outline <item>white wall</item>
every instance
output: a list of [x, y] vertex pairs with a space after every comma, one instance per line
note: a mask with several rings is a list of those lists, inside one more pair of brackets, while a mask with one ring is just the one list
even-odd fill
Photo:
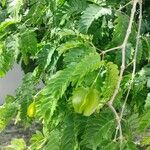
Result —
[[4, 78], [0, 78], [0, 106], [3, 103], [5, 98], [7, 94], [13, 95], [15, 92], [15, 90], [17, 87], [21, 82], [21, 80], [23, 76], [23, 72], [21, 70], [21, 66], [17, 64], [15, 64], [13, 69], [9, 71], [5, 77]]

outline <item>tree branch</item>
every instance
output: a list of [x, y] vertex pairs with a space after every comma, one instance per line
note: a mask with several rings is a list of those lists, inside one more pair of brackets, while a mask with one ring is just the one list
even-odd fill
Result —
[[136, 68], [136, 63], [138, 50], [140, 38], [140, 34], [142, 21], [142, 1], [139, 1], [140, 11], [139, 15], [139, 19], [138, 30], [136, 40], [137, 38], [136, 43], [135, 51], [133, 61], [133, 68], [131, 81], [128, 89], [127, 94], [125, 98], [124, 104], [123, 104], [120, 116], [120, 119], [122, 119], [124, 110], [125, 110], [125, 106], [131, 90], [132, 85], [134, 81], [135, 74]]
[[113, 112], [116, 117], [117, 115], [118, 120], [117, 121], [118, 124], [117, 129], [117, 131], [119, 127], [119, 133], [120, 131], [119, 138], [121, 142], [121, 146], [122, 144], [123, 136], [122, 134], [121, 119], [118, 114], [115, 113], [117, 113], [115, 109], [115, 111], [111, 108], [115, 108], [113, 107], [113, 103], [116, 97], [119, 92], [120, 86], [123, 76], [125, 68], [125, 64], [126, 50], [126, 46], [128, 42], [129, 37], [131, 33], [132, 26], [134, 21], [135, 11], [136, 13], [136, 7], [139, 2], [139, 0], [133, 0], [133, 4], [132, 8], [129, 22], [125, 37], [121, 48], [122, 56], [122, 62], [120, 72], [119, 78], [114, 92], [109, 102], [108, 103], [109, 106]]
[[131, 14], [128, 27], [124, 41], [122, 45], [122, 50], [121, 48], [122, 54], [122, 63], [120, 73], [118, 82], [116, 86], [116, 88], [113, 95], [110, 100], [109, 102], [112, 106], [114, 100], [116, 97], [119, 91], [120, 86], [123, 76], [123, 75], [125, 68], [125, 59], [126, 53], [125, 55], [126, 50], [126, 46], [131, 32], [132, 26], [134, 20], [134, 16], [136, 11], [136, 6], [138, 2], [138, 0], [134, 0], [133, 2], [133, 6], [131, 12]]

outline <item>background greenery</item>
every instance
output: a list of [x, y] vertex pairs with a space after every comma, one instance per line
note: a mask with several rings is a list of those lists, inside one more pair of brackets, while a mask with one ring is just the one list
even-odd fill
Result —
[[[3, 148], [18, 150], [28, 149], [35, 150], [90, 150], [136, 150], [139, 146], [145, 146], [149, 150], [150, 140], [149, 130], [150, 122], [150, 65], [150, 38], [149, 34], [150, 26], [150, 1], [133, 0], [133, 1], [123, 0], [1, 0], [0, 5], [0, 77], [4, 77], [8, 71], [12, 68], [15, 62], [20, 63], [25, 74], [21, 84], [16, 91], [16, 95], [7, 97], [5, 102], [0, 108], [0, 131], [4, 130], [11, 120], [15, 120], [15, 124], [20, 123], [28, 127], [35, 121], [42, 126], [42, 129], [33, 134], [30, 140], [30, 144], [26, 144], [23, 139], [18, 139], [12, 140], [11, 145]], [[125, 44], [125, 55], [122, 54], [123, 48], [119, 46], [124, 42], [129, 26], [131, 11], [133, 3], [137, 3], [130, 35]], [[122, 71], [122, 56], [125, 56], [125, 70], [123, 70], [123, 76], [119, 77], [119, 73]], [[140, 30], [140, 37], [138, 26], [140, 22], [140, 11], [142, 11], [142, 22]], [[74, 97], [79, 97], [80, 103], [76, 106]], [[40, 82], [44, 82], [44, 88], [40, 89], [38, 85]], [[117, 91], [113, 101], [111, 101], [115, 91]], [[118, 89], [115, 86], [120, 82]], [[140, 8], [141, 2], [143, 9]], [[132, 69], [135, 68], [135, 73]]]

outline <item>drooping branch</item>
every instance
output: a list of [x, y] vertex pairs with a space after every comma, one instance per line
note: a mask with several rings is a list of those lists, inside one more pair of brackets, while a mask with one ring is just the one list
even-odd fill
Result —
[[116, 139], [116, 135], [118, 134], [119, 127], [121, 123], [121, 121], [123, 117], [123, 115], [127, 101], [131, 90], [132, 85], [133, 85], [135, 74], [136, 68], [136, 64], [138, 49], [140, 37], [141, 26], [142, 20], [142, 1], [140, 1], [139, 4], [140, 8], [139, 19], [138, 30], [136, 40], [137, 38], [136, 43], [136, 44], [134, 56], [132, 61], [133, 65], [132, 77], [131, 78], [128, 90], [123, 104], [119, 119], [120, 119], [120, 124], [119, 122], [116, 130], [115, 140]]
[[128, 42], [130, 34], [131, 34], [132, 27], [134, 20], [135, 13], [136, 11], [136, 7], [139, 2], [139, 0], [133, 0], [133, 4], [132, 8], [129, 22], [125, 37], [122, 45], [121, 46], [122, 58], [122, 62], [120, 72], [119, 78], [114, 92], [109, 102], [108, 101], [108, 105], [114, 113], [115, 116], [117, 121], [117, 131], [119, 128], [120, 133], [119, 138], [122, 144], [123, 137], [122, 133], [121, 120], [119, 115], [118, 114], [117, 112], [116, 114], [116, 110], [114, 111], [113, 103], [116, 97], [119, 92], [120, 87], [122, 79], [123, 79], [123, 75], [125, 70], [125, 64], [126, 60], [125, 62], [126, 52], [126, 46]]
[[123, 76], [123, 75], [125, 68], [125, 62], [126, 50], [126, 46], [128, 42], [129, 37], [131, 33], [132, 25], [134, 21], [134, 17], [136, 10], [136, 6], [138, 2], [138, 0], [134, 0], [133, 3], [133, 8], [132, 6], [131, 14], [128, 27], [124, 41], [122, 45], [122, 50], [121, 48], [122, 56], [122, 61], [120, 73], [119, 79], [115, 90], [113, 95], [110, 100], [109, 103], [112, 105], [119, 91], [120, 86]]
[[135, 51], [133, 59], [132, 63], [133, 61], [133, 66], [132, 75], [129, 87], [127, 93], [126, 97], [125, 98], [124, 104], [123, 104], [120, 116], [120, 119], [122, 119], [124, 110], [125, 110], [126, 103], [129, 96], [129, 94], [131, 90], [131, 88], [133, 84], [135, 76], [136, 66], [137, 56], [139, 45], [140, 39], [140, 35], [142, 20], [142, 1], [139, 1], [139, 10], [140, 8], [139, 17], [138, 30], [136, 40], [136, 44]]

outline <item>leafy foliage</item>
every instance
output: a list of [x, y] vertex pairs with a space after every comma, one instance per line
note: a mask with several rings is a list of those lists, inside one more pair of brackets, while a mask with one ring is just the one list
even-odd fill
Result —
[[[100, 149], [107, 150], [133, 150], [138, 149], [136, 139], [150, 128], [149, 110], [150, 66], [149, 67], [150, 53], [150, 40], [146, 22], [149, 24], [148, 17], [148, 8], [143, 3], [143, 20], [142, 24], [137, 55], [135, 58], [135, 50], [137, 38], [139, 7], [136, 7], [136, 11], [129, 37], [125, 46], [125, 54], [123, 58], [121, 48], [114, 51], [109, 49], [122, 45], [128, 32], [130, 17], [130, 4], [127, 0], [123, 1], [119, 0], [112, 1], [108, 0], [103, 1], [99, 0], [37, 0], [24, 1], [22, 0], [2, 0], [0, 3], [0, 78], [4, 77], [9, 70], [13, 67], [14, 63], [20, 63], [25, 74], [21, 84], [18, 88], [14, 97], [8, 96], [5, 103], [0, 108], [0, 131], [3, 131], [10, 121], [15, 119], [15, 123], [23, 123], [26, 127], [36, 120], [42, 126], [41, 130], [32, 135], [29, 145], [24, 143], [23, 139], [14, 139], [7, 148], [16, 149], [27, 149], [36, 150], [40, 149], [49, 150], [96, 150]], [[82, 113], [78, 114], [72, 101], [75, 91], [77, 96], [76, 101], [80, 97], [85, 94], [87, 99], [83, 99], [84, 104], [78, 103], [82, 109]], [[115, 90], [119, 92], [115, 98], [111, 110], [107, 104], [113, 95]], [[119, 139], [121, 133], [118, 129], [118, 120], [121, 125], [123, 139]], [[141, 145], [149, 145], [149, 138], [146, 138]], [[125, 58], [125, 69], [121, 65]], [[120, 87], [115, 86], [121, 81]], [[38, 86], [42, 81], [43, 87]], [[118, 74], [123, 70], [123, 74]], [[82, 106], [86, 108], [85, 112]], [[119, 119], [117, 115], [122, 116]], [[80, 88], [80, 92], [76, 92]], [[20, 142], [20, 147], [17, 146]]]
[[107, 143], [110, 139], [111, 141], [112, 136], [114, 132], [114, 118], [113, 116], [109, 116], [105, 118], [102, 117], [106, 115], [107, 114], [103, 114], [103, 116], [96, 116], [88, 120], [87, 123], [86, 127], [85, 132], [82, 138], [84, 140], [81, 142], [84, 146], [85, 144], [87, 148], [93, 149], [97, 149], [98, 147], [106, 149], [107, 146], [104, 144]]
[[88, 30], [94, 20], [99, 18], [100, 17], [104, 16], [105, 15], [111, 15], [111, 9], [109, 8], [100, 7], [96, 5], [90, 5], [90, 6], [86, 8], [86, 9], [81, 17], [81, 19], [79, 23], [79, 30], [82, 32], [87, 33]]
[[8, 96], [6, 100], [6, 103], [2, 106], [0, 108], [0, 132], [4, 129], [5, 129], [6, 126], [12, 118], [13, 117], [14, 117], [17, 107], [17, 105], [12, 101], [14, 101], [14, 97]]
[[22, 139], [14, 139], [10, 142], [12, 143], [4, 149], [9, 150], [21, 150], [26, 149], [26, 144], [24, 140]]

